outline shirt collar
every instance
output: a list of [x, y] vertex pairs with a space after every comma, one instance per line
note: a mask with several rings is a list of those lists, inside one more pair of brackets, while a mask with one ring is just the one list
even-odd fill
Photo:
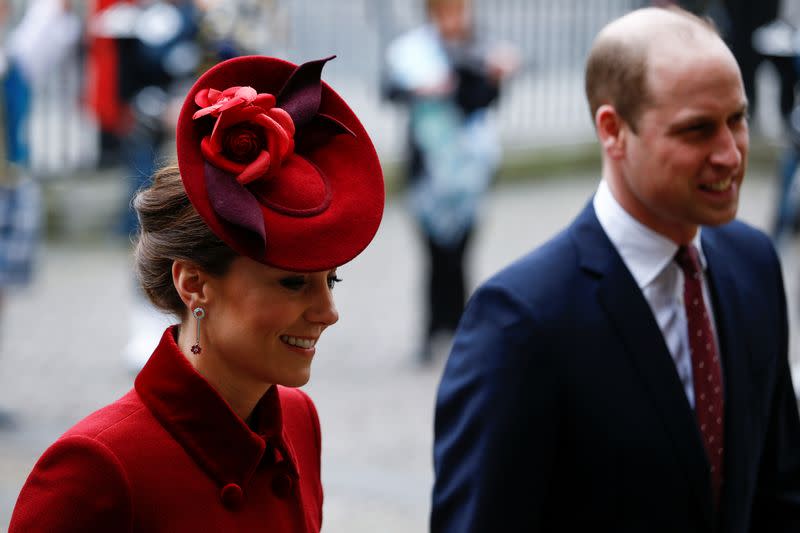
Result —
[[235, 483], [243, 485], [252, 475], [262, 460], [274, 463], [283, 460], [289, 462], [289, 471], [296, 475], [297, 472], [291, 447], [283, 430], [281, 405], [277, 386], [271, 386], [253, 410], [253, 430], [240, 419], [218, 393], [192, 366], [182, 353], [176, 342], [177, 325], [166, 330], [158, 346], [135, 380], [135, 388], [143, 402], [162, 425], [204, 471], [220, 484]]
[[[613, 195], [607, 182], [602, 179], [593, 200], [593, 205], [600, 224], [620, 255], [640, 289], [650, 285], [673, 260], [678, 248], [676, 243], [639, 222], [622, 207]], [[704, 271], [707, 266], [701, 243], [700, 229], [692, 242], [698, 250], [700, 261]]]

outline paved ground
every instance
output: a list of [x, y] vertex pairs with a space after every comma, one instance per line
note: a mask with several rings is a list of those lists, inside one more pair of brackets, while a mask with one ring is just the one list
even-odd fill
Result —
[[[339, 271], [344, 281], [336, 290], [341, 320], [320, 341], [312, 381], [306, 388], [318, 405], [323, 427], [326, 533], [405, 532], [426, 531], [432, 475], [431, 456], [433, 401], [443, 361], [423, 370], [412, 364], [420, 326], [420, 249], [414, 229], [400, 204], [390, 204], [376, 242], [359, 258]], [[63, 431], [87, 413], [117, 398], [131, 386], [133, 376], [125, 370], [120, 353], [126, 342], [133, 295], [129, 252], [122, 244], [82, 245], [74, 241], [46, 246], [35, 285], [9, 298], [2, 325], [0, 368], [0, 405], [10, 408], [21, 421], [17, 431], [0, 433], [0, 531], [5, 531], [17, 493], [39, 453]], [[574, 176], [546, 182], [505, 186], [492, 193], [481, 232], [473, 249], [472, 260], [475, 283], [555, 233], [579, 211], [595, 186], [593, 178]], [[741, 218], [763, 228], [768, 221], [773, 192], [771, 180], [752, 175], [744, 191]], [[787, 251], [787, 278], [791, 296], [797, 295], [798, 250]]]

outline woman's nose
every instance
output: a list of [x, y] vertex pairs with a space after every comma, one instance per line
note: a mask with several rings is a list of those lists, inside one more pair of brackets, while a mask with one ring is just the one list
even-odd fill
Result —
[[326, 286], [315, 291], [312, 302], [306, 313], [306, 318], [311, 322], [323, 324], [327, 327], [334, 324], [338, 321], [339, 317], [338, 311], [336, 307], [331, 289]]

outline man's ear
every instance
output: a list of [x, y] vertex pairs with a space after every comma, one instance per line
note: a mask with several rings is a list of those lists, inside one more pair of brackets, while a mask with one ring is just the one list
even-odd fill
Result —
[[625, 152], [625, 144], [627, 136], [627, 128], [625, 122], [616, 111], [614, 107], [608, 104], [604, 104], [599, 107], [595, 115], [595, 124], [598, 137], [603, 150], [611, 159], [618, 159], [622, 158]]
[[179, 296], [186, 306], [190, 309], [197, 306], [202, 306], [208, 304], [208, 284], [209, 276], [195, 264], [191, 262], [183, 260], [174, 260], [172, 266], [172, 276], [174, 285]]

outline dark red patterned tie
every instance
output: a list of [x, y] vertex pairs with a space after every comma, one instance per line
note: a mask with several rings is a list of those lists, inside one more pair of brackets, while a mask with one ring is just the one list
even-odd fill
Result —
[[708, 312], [704, 302], [702, 286], [702, 271], [696, 247], [692, 245], [680, 247], [676, 255], [676, 260], [685, 275], [683, 294], [687, 320], [689, 345], [691, 353], [695, 401], [696, 418], [703, 438], [710, 465], [714, 503], [718, 506], [723, 478], [724, 437], [724, 407], [720, 360]]

